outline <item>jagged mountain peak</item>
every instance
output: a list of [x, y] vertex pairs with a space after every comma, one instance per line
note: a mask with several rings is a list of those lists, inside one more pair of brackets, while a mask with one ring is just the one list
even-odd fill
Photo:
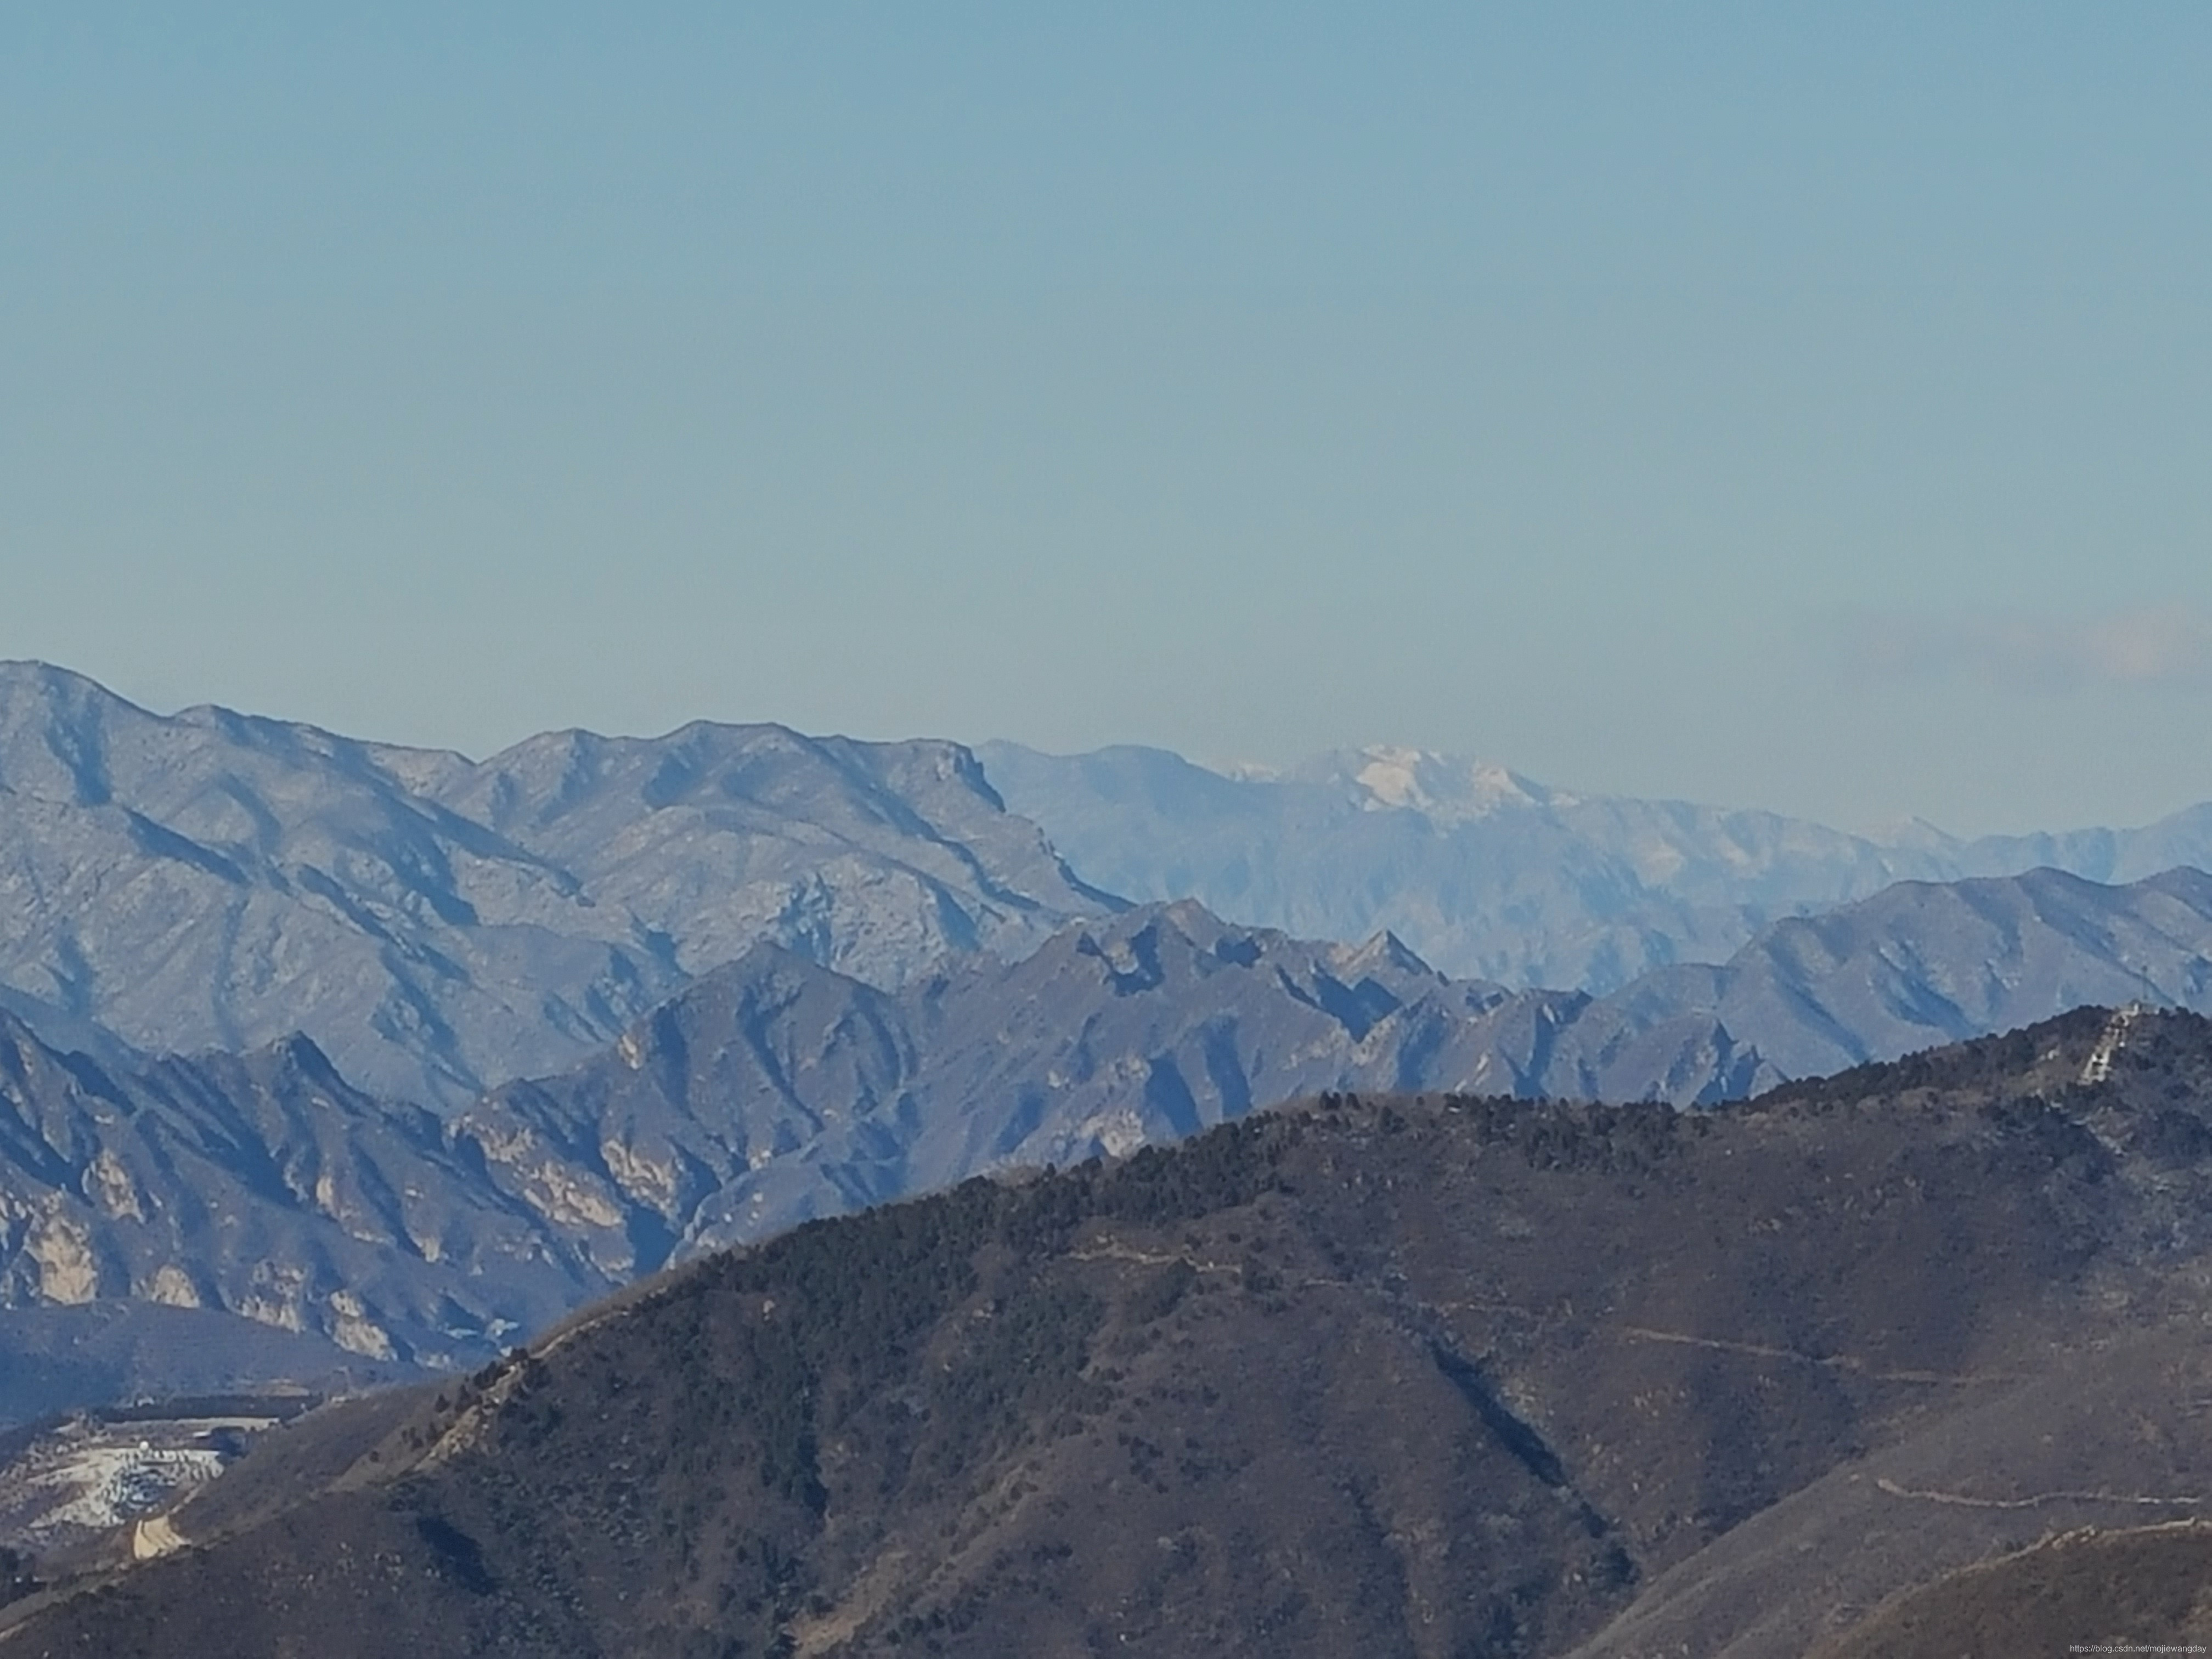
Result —
[[1286, 771], [1286, 778], [1349, 788], [1364, 810], [1399, 809], [1419, 812], [1439, 824], [1449, 825], [1484, 818], [1498, 812], [1538, 807], [1574, 805], [1578, 799], [1489, 761], [1402, 746], [1379, 744], [1325, 754]]
[[[463, 1135], [483, 1114], [490, 1165], [519, 1196], [562, 1138], [621, 1153], [555, 1159], [575, 1189], [598, 1192], [605, 1261], [636, 1261], [635, 1217], [657, 1217], [664, 1252], [756, 1237], [800, 1220], [998, 1167], [1073, 1160], [1176, 1139], [1291, 1093], [1337, 1087], [1472, 1088], [1528, 1096], [1720, 1104], [1798, 1079], [2051, 1016], [2084, 991], [2211, 1006], [2212, 887], [2195, 910], [2176, 902], [2164, 881], [2113, 890], [2063, 876], [1884, 895], [1820, 924], [1778, 924], [1724, 968], [1668, 969], [1604, 1000], [1445, 979], [1387, 933], [1354, 949], [1233, 925], [1189, 901], [1150, 905], [1069, 927], [1020, 962], [968, 961], [886, 994], [779, 946], [760, 945], [628, 1030], [616, 1051], [571, 1073], [512, 1087], [464, 1120]], [[1964, 995], [1954, 982], [1993, 951], [1991, 938], [2010, 939], [2026, 970]]]
[[1115, 749], [1059, 757], [1006, 743], [978, 750], [1008, 805], [1042, 825], [1064, 855], [1091, 881], [1139, 902], [1192, 895], [1231, 921], [1307, 937], [1362, 939], [1387, 927], [1444, 973], [1522, 988], [1570, 987], [1607, 994], [1643, 973], [1683, 963], [1721, 963], [1770, 923], [1859, 901], [1905, 878], [1947, 883], [2051, 866], [2103, 884], [2131, 882], [2175, 866], [2212, 866], [2212, 804], [2188, 809], [2142, 829], [1960, 839], [1931, 827], [1860, 836], [1772, 812], [1558, 790], [1489, 763], [1389, 744], [1335, 753], [1285, 772], [1212, 772], [1164, 750]]
[[1445, 976], [1437, 972], [1391, 930], [1379, 930], [1362, 944], [1340, 946], [1330, 959], [1340, 974], [1362, 975], [1384, 971], [1401, 979], [1443, 981]]
[[112, 705], [137, 709], [135, 705], [89, 677], [63, 666], [36, 659], [0, 659], [0, 707], [34, 701], [94, 708]]
[[[1722, 968], [1680, 965], [1640, 980], [1620, 994], [1516, 993], [1431, 971], [1387, 933], [1358, 948], [1298, 939], [1224, 921], [1193, 902], [1141, 907], [1066, 927], [1030, 957], [944, 963], [894, 991], [872, 987], [823, 965], [811, 951], [761, 942], [612, 1031], [580, 1065], [501, 1085], [444, 1121], [356, 1085], [304, 1037], [240, 1054], [86, 1065], [58, 1053], [0, 1008], [0, 1210], [39, 1218], [0, 1255], [0, 1295], [49, 1303], [86, 1295], [175, 1298], [305, 1327], [402, 1357], [436, 1352], [433, 1312], [452, 1263], [495, 1264], [471, 1292], [477, 1344], [499, 1322], [722, 1244], [951, 1183], [981, 1171], [1068, 1164], [1185, 1139], [1285, 1097], [1350, 1089], [1464, 1091], [1712, 1106], [1783, 1083], [2044, 1018], [2087, 1000], [2212, 1007], [2212, 879], [2191, 871], [2119, 889], [2054, 872], [1883, 895], [1821, 921], [1771, 928]], [[2057, 1025], [2051, 1088], [2081, 1078], [2105, 1030], [2103, 1014]], [[189, 1228], [191, 1217], [244, 1213], [258, 1255]], [[2147, 1014], [2106, 1060], [2123, 1074], [2167, 1027]], [[347, 1309], [329, 1265], [343, 1258], [381, 1288], [361, 1288]], [[258, 1261], [306, 1275], [279, 1297], [254, 1278]], [[537, 1261], [550, 1277], [512, 1280], [496, 1262]]]
[[0, 670], [0, 999], [36, 1023], [46, 1008], [76, 1042], [93, 1023], [147, 1050], [240, 1049], [305, 1030], [349, 1076], [377, 1091], [458, 1108], [484, 1087], [579, 1060], [693, 976], [769, 939], [878, 984], [896, 985], [950, 952], [1027, 951], [1066, 922], [1121, 908], [1069, 873], [1036, 827], [1008, 813], [969, 750], [938, 739], [887, 744], [807, 737], [779, 726], [696, 722], [656, 738], [549, 732], [479, 763], [446, 751], [399, 749], [211, 707], [155, 715], [63, 669], [18, 663]]

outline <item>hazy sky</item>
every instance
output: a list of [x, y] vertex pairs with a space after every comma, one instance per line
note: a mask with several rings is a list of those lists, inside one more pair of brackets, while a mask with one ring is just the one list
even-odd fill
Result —
[[477, 753], [556, 724], [647, 732], [702, 715], [873, 735], [1008, 736], [1053, 749], [1148, 741], [1214, 760], [1271, 760], [1376, 739], [1476, 752], [1559, 785], [1771, 805], [1857, 825], [1916, 813], [1961, 830], [2144, 820], [2212, 791], [2212, 7], [2136, 5], [1305, 5], [127, 6], [15, 1], [0, 9], [0, 654], [61, 661], [160, 708], [208, 700]]

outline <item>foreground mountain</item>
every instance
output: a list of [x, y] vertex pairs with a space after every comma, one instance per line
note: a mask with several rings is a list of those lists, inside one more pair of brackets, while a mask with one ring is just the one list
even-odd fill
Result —
[[[1911, 1587], [2068, 1528], [2193, 1517], [2212, 1488], [2212, 1442], [2197, 1404], [2212, 1379], [2212, 1024], [2190, 1015], [2081, 1014], [1710, 1115], [1447, 1097], [1345, 1099], [1252, 1116], [1170, 1150], [875, 1210], [701, 1262], [581, 1318], [466, 1384], [374, 1397], [307, 1417], [134, 1538], [158, 1560], [100, 1568], [19, 1602], [8, 1640], [22, 1653], [801, 1654], [1801, 1654]], [[2045, 1622], [2039, 1638], [2056, 1649], [2096, 1634]]]
[[659, 739], [615, 739], [573, 732], [538, 736], [487, 761], [360, 742], [303, 726], [204, 708], [156, 717], [66, 672], [35, 664], [0, 664], [0, 1002], [65, 1047], [97, 1050], [102, 1029], [144, 1050], [246, 1049], [305, 1031], [363, 1088], [453, 1106], [494, 1083], [556, 1068], [600, 1045], [692, 976], [767, 939], [878, 983], [894, 984], [950, 951], [1025, 951], [1066, 921], [1115, 908], [1067, 874], [1033, 826], [1006, 813], [966, 750], [943, 742], [878, 744], [805, 738], [778, 726], [690, 726]]
[[2182, 864], [2212, 867], [2212, 805], [2196, 807], [2145, 829], [1960, 840], [1919, 823], [1878, 839], [1767, 812], [1565, 793], [1492, 765], [1416, 750], [1381, 747], [1328, 755], [1285, 774], [1223, 776], [1165, 751], [1127, 746], [1060, 757], [1000, 742], [978, 748], [989, 776], [1012, 811], [1037, 822], [1088, 878], [1138, 901], [1196, 896], [1224, 918], [1309, 937], [1356, 939], [1388, 928], [1445, 972], [1520, 986], [1573, 987], [1601, 995], [1666, 964], [1723, 962], [1771, 922], [1857, 901], [1901, 880], [1948, 882], [2052, 866], [2103, 883], [2128, 883]]
[[1900, 1601], [1819, 1652], [1814, 1659], [1954, 1659], [1954, 1655], [2033, 1652], [2054, 1627], [2086, 1638], [2071, 1648], [2088, 1652], [2192, 1653], [2212, 1639], [2212, 1526], [2192, 1521], [2109, 1531], [2086, 1529], [2058, 1536], [1998, 1560], [1963, 1569]]

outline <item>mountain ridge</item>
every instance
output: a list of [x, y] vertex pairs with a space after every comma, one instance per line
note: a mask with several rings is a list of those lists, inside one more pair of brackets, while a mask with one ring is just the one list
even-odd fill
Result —
[[766, 937], [891, 985], [949, 951], [1026, 949], [1066, 921], [1113, 912], [1120, 902], [1076, 880], [1033, 827], [1010, 816], [967, 750], [935, 739], [888, 745], [805, 738], [783, 727], [689, 725], [658, 739], [545, 733], [485, 760], [374, 744], [209, 706], [156, 716], [63, 669], [0, 663], [0, 1001], [81, 1046], [101, 1026], [139, 1050], [246, 1049], [305, 1030], [364, 1087], [453, 1108], [496, 1082], [554, 1068], [600, 1045], [694, 975]]
[[1444, 1096], [1332, 1097], [1245, 1117], [1176, 1147], [878, 1208], [702, 1261], [596, 1310], [468, 1380], [332, 1408], [281, 1431], [162, 1520], [185, 1547], [136, 1567], [100, 1566], [5, 1613], [24, 1650], [163, 1659], [216, 1640], [271, 1651], [312, 1634], [322, 1651], [653, 1655], [1079, 1652], [1604, 1656], [1679, 1650], [1779, 1659], [1847, 1631], [1859, 1609], [2063, 1527], [2134, 1522], [2142, 1498], [2208, 1491], [2212, 1446], [2191, 1405], [2212, 1376], [2203, 1265], [2212, 1248], [2212, 1023], [2189, 1013], [2087, 1011], [1714, 1114]]
[[2045, 865], [2105, 883], [2127, 883], [2179, 865], [2212, 866], [2212, 803], [2186, 808], [2142, 829], [1959, 838], [1921, 823], [1885, 837], [1853, 834], [1771, 811], [1560, 791], [1491, 763], [1385, 745], [1333, 752], [1283, 771], [1217, 773], [1166, 750], [1123, 745], [1065, 757], [994, 741], [976, 747], [984, 767], [1013, 810], [1040, 823], [1066, 855], [1093, 880], [1139, 902], [1194, 896], [1227, 919], [1310, 937], [1361, 938], [1388, 927], [1445, 972], [1525, 988], [1571, 987], [1605, 995], [1647, 971], [1679, 963], [1723, 962], [1774, 921], [1861, 900], [1896, 882], [2016, 875]]
[[[2049, 872], [1946, 885], [1906, 884], [1824, 917], [1778, 923], [1724, 967], [1668, 969], [1606, 999], [1448, 979], [1386, 933], [1360, 946], [1316, 943], [1223, 922], [1194, 901], [1144, 907], [1063, 930], [1020, 961], [954, 957], [895, 992], [867, 985], [773, 943], [700, 976], [578, 1063], [438, 1113], [358, 1090], [306, 1038], [242, 1056], [70, 1058], [0, 1017], [0, 1299], [21, 1306], [133, 1296], [276, 1318], [362, 1352], [411, 1364], [471, 1365], [570, 1307], [684, 1257], [1013, 1166], [1063, 1165], [1182, 1139], [1281, 1099], [1325, 1091], [1442, 1089], [1708, 1106], [2094, 1003], [2212, 1007], [2212, 876], [2180, 870], [2121, 889]], [[247, 1224], [229, 1236], [205, 1224], [224, 1212]]]

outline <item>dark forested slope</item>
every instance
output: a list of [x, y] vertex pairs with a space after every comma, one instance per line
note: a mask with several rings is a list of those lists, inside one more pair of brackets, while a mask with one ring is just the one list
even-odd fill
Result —
[[[2082, 1014], [1711, 1115], [1454, 1097], [1342, 1098], [1249, 1117], [1175, 1148], [868, 1212], [702, 1261], [585, 1316], [468, 1382], [329, 1410], [282, 1432], [164, 1523], [191, 1544], [90, 1588], [21, 1603], [9, 1653], [640, 1654], [1550, 1654], [1646, 1622], [1667, 1639], [1613, 1650], [1801, 1653], [1833, 1614], [2060, 1525], [2142, 1521], [2141, 1504], [2208, 1490], [2206, 1434], [2151, 1371], [2100, 1432], [2057, 1435], [2069, 1367], [2100, 1367], [2142, 1340], [2181, 1346], [2161, 1364], [2197, 1366], [2212, 1225], [2212, 1027], [2189, 1015]], [[1756, 1605], [1724, 1594], [1728, 1546], [1779, 1516]], [[1970, 1471], [1937, 1467], [1945, 1434], [1978, 1449]], [[1837, 1535], [1851, 1504], [1876, 1505], [1877, 1525]], [[1914, 1536], [1907, 1559], [1879, 1547], [1884, 1529]]]

